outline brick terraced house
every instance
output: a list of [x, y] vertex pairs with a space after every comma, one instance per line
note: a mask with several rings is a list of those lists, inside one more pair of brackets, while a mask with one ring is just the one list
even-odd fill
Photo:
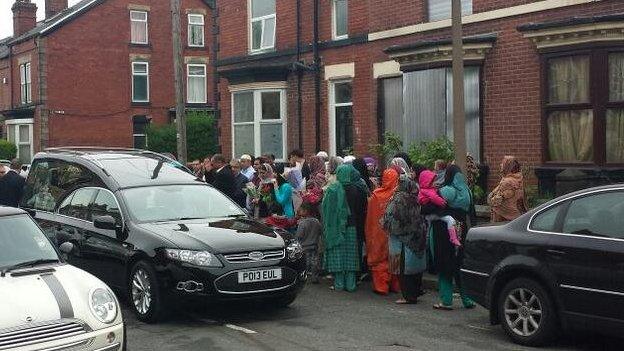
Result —
[[[68, 8], [68, 0], [45, 0], [45, 20], [36, 22], [36, 5], [28, 0], [15, 0], [12, 7], [14, 22], [14, 36], [0, 40], [0, 120], [4, 118], [4, 136], [18, 145], [18, 158], [28, 163], [34, 153], [46, 147], [73, 145], [93, 145], [129, 147], [144, 147], [146, 123], [168, 123], [174, 116], [175, 98], [173, 80], [173, 63], [170, 4], [163, 0], [84, 0]], [[183, 37], [187, 108], [212, 110], [214, 88], [210, 56], [212, 33], [211, 0], [182, 0], [182, 33]]]
[[[452, 114], [450, 0], [220, 0], [215, 2], [219, 37], [217, 68], [219, 78], [221, 143], [225, 153], [231, 155], [272, 153], [283, 159], [291, 148], [302, 148], [308, 155], [321, 149], [337, 155], [349, 149], [364, 155], [386, 130], [398, 133], [406, 141], [417, 141], [452, 135]], [[466, 129], [469, 152], [491, 169], [489, 180], [490, 187], [498, 179], [498, 165], [504, 154], [516, 155], [524, 165], [534, 167], [542, 191], [563, 191], [567, 188], [624, 179], [624, 0], [462, 0], [464, 26]]]

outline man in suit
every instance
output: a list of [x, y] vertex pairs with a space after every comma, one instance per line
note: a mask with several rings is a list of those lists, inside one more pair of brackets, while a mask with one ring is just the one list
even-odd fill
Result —
[[0, 205], [14, 207], [18, 207], [20, 201], [22, 197], [25, 184], [25, 179], [20, 176], [21, 166], [21, 162], [14, 158], [11, 162], [9, 171], [0, 179]]
[[243, 208], [246, 208], [246, 204], [247, 196], [244, 190], [246, 188], [246, 184], [251, 181], [241, 172], [242, 166], [242, 162], [233, 159], [230, 163], [230, 167], [234, 176], [234, 180], [233, 195], [232, 199]]
[[234, 195], [234, 188], [235, 178], [224, 157], [222, 154], [215, 154], [211, 160], [211, 165], [212, 169], [210, 177], [207, 176], [206, 178], [211, 180], [209, 183], [217, 189], [229, 197], [233, 199]]

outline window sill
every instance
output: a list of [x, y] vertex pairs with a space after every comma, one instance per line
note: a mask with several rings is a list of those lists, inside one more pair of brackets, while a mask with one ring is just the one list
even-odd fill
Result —
[[249, 51], [249, 55], [258, 55], [275, 52], [277, 50], [274, 48], [267, 48], [269, 49], [251, 50]]
[[203, 51], [207, 49], [208, 48], [204, 45], [205, 46], [193, 46], [187, 45], [186, 48], [188, 50], [196, 50], [200, 51], [199, 50]]
[[146, 48], [151, 49], [152, 47], [153, 46], [149, 43], [144, 44], [138, 43], [129, 43], [129, 47], [136, 48]]
[[138, 102], [132, 101], [131, 104], [131, 106], [142, 107], [147, 107], [151, 106], [151, 102]]

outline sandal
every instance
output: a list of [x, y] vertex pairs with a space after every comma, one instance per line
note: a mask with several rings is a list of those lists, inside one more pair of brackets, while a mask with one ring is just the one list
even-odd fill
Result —
[[441, 303], [438, 303], [433, 305], [433, 308], [437, 310], [452, 311], [453, 309], [453, 307], [452, 306], [448, 306]]
[[398, 299], [400, 300], [396, 300], [395, 303], [400, 305], [407, 304], [417, 304], [417, 301], [410, 301], [403, 299]]

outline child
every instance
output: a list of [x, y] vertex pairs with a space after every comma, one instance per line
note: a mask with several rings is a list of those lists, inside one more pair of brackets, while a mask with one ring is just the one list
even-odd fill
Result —
[[[442, 208], [446, 207], [446, 200], [440, 196], [437, 189], [434, 185], [436, 174], [428, 169], [420, 173], [419, 180], [420, 190], [418, 196], [418, 204], [423, 205], [431, 204]], [[429, 222], [436, 220], [443, 220], [447, 225], [450, 242], [457, 247], [461, 246], [457, 233], [456, 222], [452, 216], [440, 216], [431, 214], [433, 215], [427, 215], [426, 218]]]
[[305, 201], [298, 209], [298, 215], [299, 219], [296, 237], [300, 242], [306, 255], [307, 270], [312, 283], [317, 284], [319, 283], [320, 242], [322, 235], [322, 226], [318, 219], [314, 217], [315, 210], [313, 205]]
[[447, 162], [443, 160], [439, 159], [437, 160], [436, 160], [434, 164], [434, 168], [435, 176], [434, 185], [438, 188], [444, 183], [447, 165]]

